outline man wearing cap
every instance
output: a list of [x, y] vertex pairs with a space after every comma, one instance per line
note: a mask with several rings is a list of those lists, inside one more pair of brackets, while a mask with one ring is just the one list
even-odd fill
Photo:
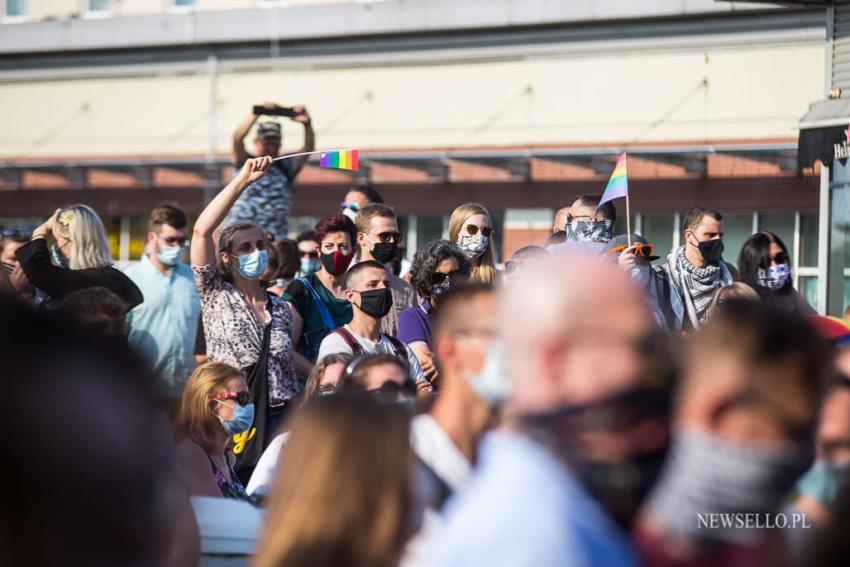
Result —
[[637, 234], [632, 234], [630, 239], [626, 234], [615, 236], [608, 244], [608, 254], [616, 258], [619, 267], [628, 273], [638, 285], [640, 289], [645, 290], [655, 320], [659, 327], [665, 330], [671, 330], [675, 322], [675, 316], [670, 307], [670, 285], [662, 270], [651, 265], [653, 261], [660, 258], [654, 254], [654, 247], [646, 238]]
[[[259, 180], [249, 185], [231, 209], [223, 224], [228, 225], [243, 222], [252, 222], [260, 225], [264, 232], [273, 234], [276, 239], [286, 238], [288, 234], [288, 217], [292, 203], [293, 186], [295, 179], [308, 159], [307, 155], [275, 161], [274, 166]], [[261, 115], [253, 111], [239, 125], [233, 135], [233, 148], [232, 155], [234, 167], [238, 171], [249, 158], [265, 156], [277, 157], [280, 152], [282, 140], [281, 125], [277, 122], [269, 120], [257, 124], [253, 153], [249, 153], [245, 147], [244, 140]], [[305, 145], [297, 152], [309, 152], [315, 150], [315, 136], [309, 114], [304, 106], [294, 106], [292, 120], [303, 124], [305, 129]], [[273, 114], [282, 107], [276, 104], [267, 102], [256, 106], [264, 109], [263, 114]]]

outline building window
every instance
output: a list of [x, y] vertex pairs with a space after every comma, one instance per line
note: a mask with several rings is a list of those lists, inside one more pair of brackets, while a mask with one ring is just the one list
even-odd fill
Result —
[[111, 0], [86, 0], [86, 15], [110, 15], [112, 10]]
[[6, 18], [19, 19], [26, 17], [26, 0], [5, 0], [3, 16]]
[[176, 8], [189, 8], [195, 6], [196, 2], [195, 0], [172, 0], [172, 6]]

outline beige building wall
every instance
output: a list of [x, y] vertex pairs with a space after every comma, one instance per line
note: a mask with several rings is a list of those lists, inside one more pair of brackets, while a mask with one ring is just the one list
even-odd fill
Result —
[[[254, 103], [269, 99], [285, 105], [305, 103], [313, 115], [320, 147], [399, 148], [441, 147], [454, 148], [509, 145], [613, 143], [793, 137], [792, 127], [811, 101], [820, 98], [823, 81], [823, 46], [813, 45], [785, 45], [752, 49], [552, 57], [544, 59], [482, 63], [346, 68], [299, 68], [283, 64], [278, 71], [220, 72], [217, 82], [215, 151], [228, 152], [231, 132]], [[203, 75], [28, 82], [0, 85], [0, 158], [131, 155], [204, 154], [209, 146], [209, 79]], [[300, 145], [301, 126], [286, 120], [285, 130], [290, 148]]]
[[[194, 9], [198, 11], [229, 10], [239, 10], [255, 8], [268, 8], [307, 5], [334, 4], [354, 2], [358, 0], [196, 0]], [[37, 22], [50, 18], [67, 18], [75, 15], [82, 16], [86, 14], [88, 4], [88, 0], [26, 0], [27, 21]], [[111, 12], [113, 16], [133, 16], [163, 14], [171, 11], [175, 0], [111, 0], [112, 7]], [[371, 0], [379, 2], [395, 0]]]

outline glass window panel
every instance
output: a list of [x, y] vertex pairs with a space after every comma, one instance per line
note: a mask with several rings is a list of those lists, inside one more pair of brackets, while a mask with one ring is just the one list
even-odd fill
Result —
[[723, 213], [724, 227], [724, 252], [723, 256], [724, 260], [737, 266], [739, 254], [743, 244], [752, 233], [752, 212], [732, 212], [730, 213]]
[[88, 11], [93, 12], [98, 12], [109, 11], [111, 8], [111, 0], [88, 0]]
[[6, 0], [5, 7], [5, 15], [11, 17], [20, 16], [24, 16], [26, 13], [26, 0]]
[[[818, 279], [817, 276], [799, 276], [799, 292], [814, 309], [818, 311], [817, 292], [817, 283]], [[845, 291], [845, 297], [846, 295], [846, 289]]]
[[427, 243], [442, 237], [443, 221], [442, 216], [429, 216], [419, 215], [417, 221], [417, 244], [418, 248], [422, 248]]
[[674, 229], [674, 213], [670, 212], [662, 213], [644, 213], [642, 217], [642, 234], [648, 241], [654, 245], [655, 254], [661, 257], [655, 263], [664, 263], [672, 248]]
[[759, 215], [759, 229], [772, 232], [778, 236], [783, 242], [787, 248], [791, 257], [792, 266], [794, 261], [794, 213], [763, 213]]
[[815, 213], [801, 213], [800, 238], [800, 256], [799, 265], [802, 267], [816, 267], [818, 264], [818, 215]]
[[195, 5], [195, 0], [173, 0], [173, 5], [178, 7], [191, 6]]

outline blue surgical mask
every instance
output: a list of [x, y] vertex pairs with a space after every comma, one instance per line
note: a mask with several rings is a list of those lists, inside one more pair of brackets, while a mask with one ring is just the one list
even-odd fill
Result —
[[[250, 403], [244, 406], [233, 403], [233, 418], [228, 420], [223, 419], [217, 415], [216, 416], [219, 420], [225, 432], [230, 436], [239, 434], [248, 430], [254, 422], [254, 404]], [[214, 401], [227, 405], [223, 402], [219, 400]]]
[[493, 405], [497, 405], [503, 402], [512, 391], [512, 384], [505, 368], [504, 361], [504, 353], [501, 343], [497, 340], [491, 340], [487, 347], [484, 365], [478, 373], [469, 373], [466, 378], [472, 389], [480, 398]]
[[56, 265], [60, 267], [67, 268], [68, 266], [68, 260], [62, 254], [58, 245], [54, 243], [50, 248], [51, 257]]
[[311, 275], [317, 272], [321, 269], [321, 264], [318, 258], [302, 257], [300, 270], [302, 274], [306, 276]]
[[238, 256], [239, 264], [237, 271], [245, 278], [252, 281], [256, 281], [264, 273], [268, 266], [268, 255], [266, 250], [255, 250], [254, 252]]
[[850, 461], [835, 463], [822, 459], [818, 459], [809, 470], [798, 482], [797, 491], [827, 506], [834, 504], [839, 492], [850, 483]]
[[160, 250], [157, 254], [157, 258], [166, 266], [173, 266], [177, 264], [180, 258], [182, 251], [182, 247], [178, 246], [161, 246]]

